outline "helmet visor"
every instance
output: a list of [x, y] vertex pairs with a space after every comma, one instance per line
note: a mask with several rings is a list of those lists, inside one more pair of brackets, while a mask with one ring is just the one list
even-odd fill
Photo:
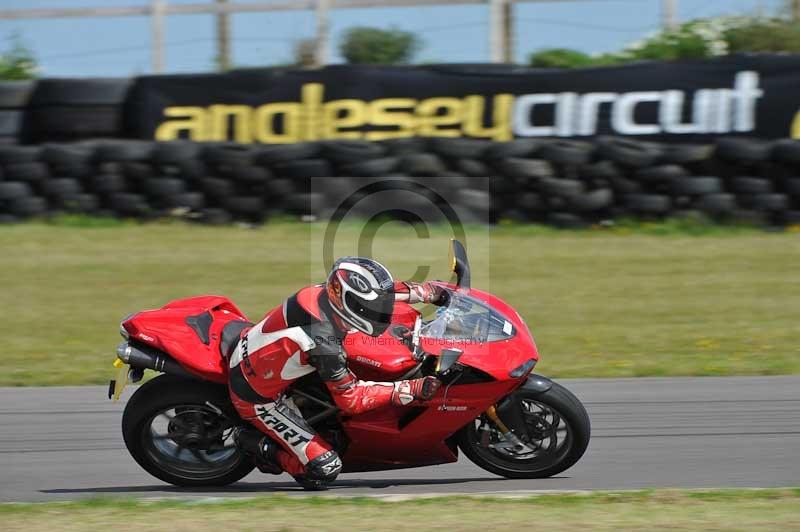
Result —
[[361, 299], [355, 292], [347, 292], [345, 295], [345, 303], [349, 309], [363, 319], [371, 323], [373, 327], [373, 336], [378, 336], [383, 333], [391, 322], [394, 308], [394, 294], [390, 292], [378, 292], [379, 296], [372, 300]]

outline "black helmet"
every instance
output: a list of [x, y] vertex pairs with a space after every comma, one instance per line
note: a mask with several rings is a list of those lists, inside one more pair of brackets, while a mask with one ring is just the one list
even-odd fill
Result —
[[346, 324], [366, 334], [376, 337], [381, 335], [390, 324], [395, 302], [394, 281], [389, 271], [377, 261], [371, 259], [356, 257], [345, 257], [336, 261], [327, 279], [326, 288], [331, 309]]

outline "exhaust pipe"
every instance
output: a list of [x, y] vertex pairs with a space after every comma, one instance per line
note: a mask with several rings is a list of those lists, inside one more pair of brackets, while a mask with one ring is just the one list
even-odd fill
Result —
[[190, 373], [173, 359], [164, 353], [156, 349], [142, 345], [131, 345], [127, 342], [122, 342], [117, 349], [117, 357], [133, 368], [149, 369], [185, 378], [194, 379], [198, 378]]

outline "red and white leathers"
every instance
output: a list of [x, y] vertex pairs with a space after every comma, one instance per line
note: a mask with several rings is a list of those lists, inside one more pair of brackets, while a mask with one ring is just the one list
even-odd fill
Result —
[[[346, 331], [330, 309], [323, 286], [311, 286], [303, 289], [285, 301], [283, 305], [271, 311], [261, 322], [242, 330], [240, 340], [229, 357], [229, 389], [232, 402], [242, 418], [247, 420], [281, 446], [275, 457], [281, 468], [289, 474], [323, 482], [331, 482], [341, 470], [341, 462], [336, 452], [305, 421], [291, 399], [282, 394], [298, 378], [317, 371], [329, 390], [336, 404], [345, 415], [353, 415], [391, 404], [405, 405], [421, 398], [430, 398], [438, 387], [438, 381], [430, 377], [408, 381], [390, 382], [367, 382], [357, 379], [347, 367], [343, 344]], [[396, 300], [413, 303], [434, 301], [438, 293], [433, 285], [397, 282], [395, 286]]]

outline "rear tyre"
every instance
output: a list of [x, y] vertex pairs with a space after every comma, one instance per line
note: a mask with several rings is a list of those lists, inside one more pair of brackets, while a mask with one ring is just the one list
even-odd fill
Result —
[[[209, 383], [184, 379], [169, 375], [161, 375], [142, 385], [127, 403], [122, 421], [123, 436], [127, 448], [138, 464], [155, 477], [173, 485], [188, 487], [223, 486], [239, 481], [254, 469], [254, 463], [235, 445], [231, 433], [233, 428], [241, 422], [230, 403], [225, 387]], [[222, 414], [217, 413], [208, 403], [221, 410]]]
[[554, 382], [550, 389], [543, 393], [521, 388], [513, 394], [522, 403], [528, 434], [517, 434], [528, 449], [522, 450], [505, 450], [493, 447], [501, 442], [500, 433], [484, 414], [462, 429], [458, 438], [458, 446], [472, 462], [490, 472], [509, 478], [547, 478], [561, 473], [576, 463], [584, 454], [588, 446], [591, 431], [589, 417], [581, 402], [568, 390]]

